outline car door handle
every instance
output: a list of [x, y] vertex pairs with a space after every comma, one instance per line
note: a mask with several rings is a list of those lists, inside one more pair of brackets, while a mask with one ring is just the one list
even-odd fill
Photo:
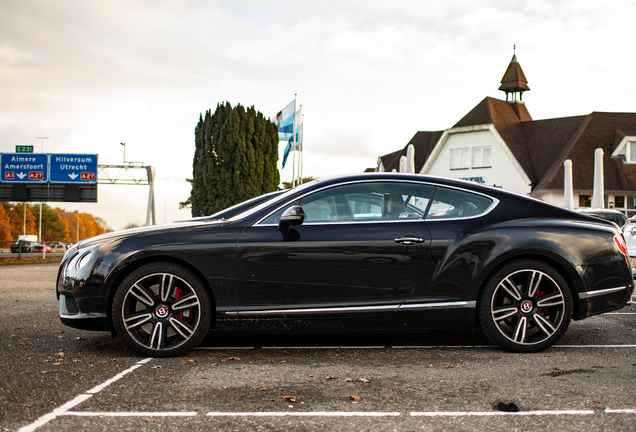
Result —
[[396, 243], [400, 243], [406, 245], [411, 245], [415, 243], [420, 243], [424, 242], [424, 239], [420, 237], [408, 236], [401, 236], [403, 237], [399, 237], [394, 240]]

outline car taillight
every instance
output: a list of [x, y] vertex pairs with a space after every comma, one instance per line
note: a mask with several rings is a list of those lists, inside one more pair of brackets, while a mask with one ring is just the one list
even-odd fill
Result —
[[622, 235], [623, 234], [616, 234], [614, 237], [614, 241], [616, 245], [620, 252], [626, 255], [628, 254], [627, 249], [626, 243]]

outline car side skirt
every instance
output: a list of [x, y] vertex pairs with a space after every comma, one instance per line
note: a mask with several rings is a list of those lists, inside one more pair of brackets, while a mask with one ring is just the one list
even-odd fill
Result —
[[411, 304], [386, 305], [376, 306], [344, 307], [318, 308], [285, 309], [267, 310], [226, 311], [225, 310], [224, 315], [235, 317], [274, 316], [305, 315], [340, 314], [389, 312], [401, 310], [422, 310], [476, 308], [476, 301], [459, 301], [457, 302], [444, 302]]

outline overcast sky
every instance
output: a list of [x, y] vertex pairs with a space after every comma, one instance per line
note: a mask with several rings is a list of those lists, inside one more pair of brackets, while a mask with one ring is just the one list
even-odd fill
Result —
[[[156, 205], [158, 224], [191, 216], [188, 210], [178, 210], [178, 203], [189, 197], [194, 149], [194, 129], [201, 114], [222, 102], [252, 106], [271, 118], [297, 95], [305, 116], [305, 177], [360, 172], [376, 165], [377, 157], [404, 147], [417, 130], [447, 130], [486, 96], [505, 99], [505, 94], [496, 90], [513, 54], [513, 43], [531, 90], [522, 97], [534, 119], [582, 115], [595, 111], [636, 112], [636, 66], [634, 26], [636, 3], [632, 0], [513, 1], [487, 0], [445, 1], [280, 1], [124, 0], [94, 1], [3, 0], [0, 4], [0, 152], [13, 152], [18, 144], [34, 145], [48, 153], [98, 153], [100, 164], [123, 164], [123, 141], [126, 145], [126, 161], [139, 161], [157, 168]], [[114, 229], [146, 221], [147, 186], [100, 185], [98, 204], [50, 203], [71, 211], [76, 209], [102, 217]], [[290, 163], [281, 173], [282, 180], [292, 179]]]

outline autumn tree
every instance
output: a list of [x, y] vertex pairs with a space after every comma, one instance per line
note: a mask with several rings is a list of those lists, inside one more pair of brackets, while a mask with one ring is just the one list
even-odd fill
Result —
[[0, 241], [4, 241], [13, 240], [11, 233], [11, 228], [9, 215], [8, 215], [4, 205], [0, 205]]
[[[42, 235], [41, 241], [45, 243], [49, 243], [53, 241], [64, 241], [68, 236], [68, 229], [62, 221], [58, 213], [47, 204], [43, 202], [42, 207], [42, 223], [41, 227]], [[40, 204], [34, 204], [28, 207], [34, 215], [36, 220], [36, 225], [38, 228], [38, 233], [40, 228], [39, 226]]]
[[204, 119], [201, 115], [195, 130], [195, 142], [196, 146], [193, 164], [192, 192], [190, 197], [182, 206], [191, 205], [193, 216], [209, 215], [238, 203], [259, 195], [276, 190], [280, 180], [277, 164], [278, 156], [278, 137], [276, 125], [252, 107], [246, 109], [240, 105], [233, 107], [227, 102], [218, 105], [215, 112], [207, 111]]

